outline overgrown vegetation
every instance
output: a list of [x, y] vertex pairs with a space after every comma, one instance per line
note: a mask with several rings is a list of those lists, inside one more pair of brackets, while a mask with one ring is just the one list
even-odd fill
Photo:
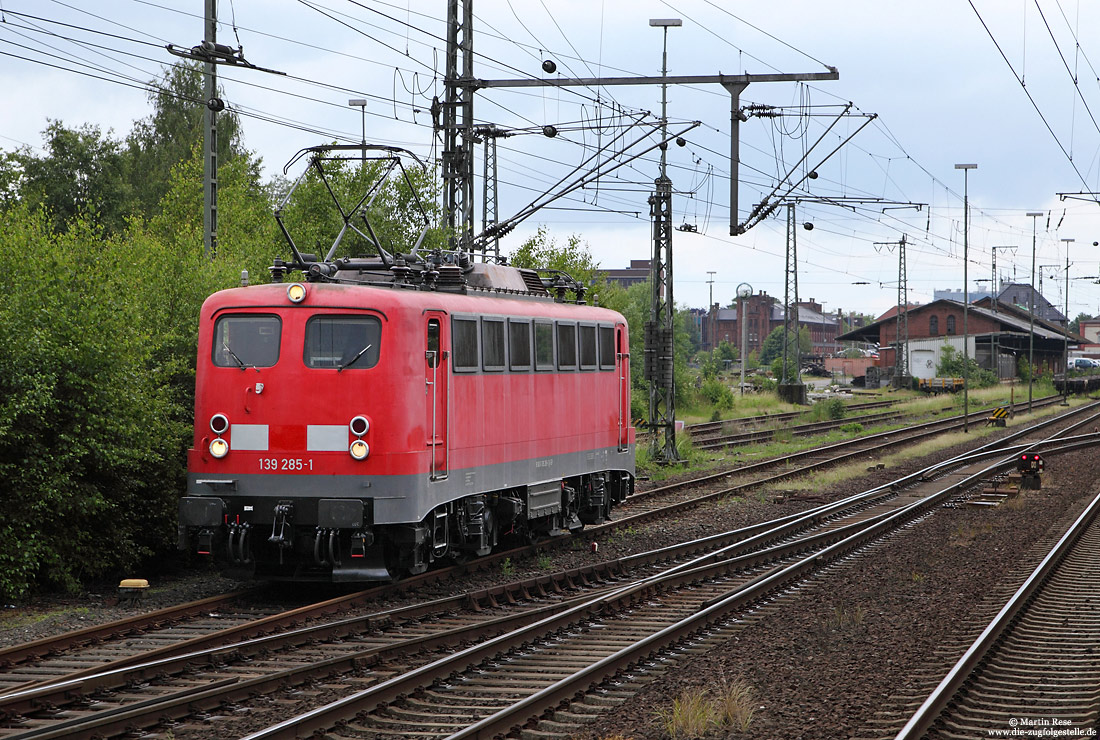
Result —
[[[197, 326], [201, 304], [210, 293], [239, 284], [244, 269], [254, 282], [266, 281], [271, 261], [287, 252], [272, 215], [273, 195], [282, 185], [261, 183], [259, 161], [241, 147], [232, 114], [221, 117], [218, 250], [211, 257], [203, 254], [201, 104], [189, 91], [202, 80], [198, 68], [177, 67], [155, 86], [172, 92], [153, 97], [154, 113], [121, 142], [93, 127], [70, 128], [56, 121], [47, 126], [42, 156], [25, 149], [0, 155], [0, 255], [7, 267], [7, 292], [0, 304], [0, 329], [9, 340], [0, 358], [0, 474], [7, 490], [0, 500], [0, 597], [10, 600], [39, 589], [77, 590], [90, 580], [109, 577], [174, 556], [177, 499], [184, 486], [186, 451], [191, 442]], [[401, 231], [410, 194], [406, 186], [386, 184], [376, 203], [380, 237], [402, 245], [409, 235]], [[289, 223], [318, 221], [324, 185], [310, 180], [297, 192], [287, 212]], [[335, 188], [349, 188], [375, 175], [369, 168], [345, 167], [334, 180]], [[430, 179], [413, 175], [422, 201], [434, 202]]]
[[729, 728], [744, 732], [748, 730], [756, 708], [757, 692], [745, 679], [739, 677], [733, 679], [723, 678], [717, 683], [716, 696], [712, 697], [705, 688], [685, 689], [674, 699], [671, 708], [659, 708], [655, 713], [668, 736], [674, 739], [701, 737], [714, 728]]
[[[941, 349], [940, 359], [936, 369], [939, 377], [958, 378], [967, 377], [970, 388], [979, 388], [997, 385], [998, 379], [995, 373], [981, 368], [973, 357], [965, 357], [953, 346], [945, 342]], [[969, 367], [969, 374], [966, 373]]]

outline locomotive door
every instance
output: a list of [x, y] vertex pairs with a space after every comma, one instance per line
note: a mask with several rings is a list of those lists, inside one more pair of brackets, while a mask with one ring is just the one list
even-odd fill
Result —
[[618, 414], [619, 418], [618, 431], [618, 446], [621, 451], [626, 450], [629, 442], [629, 435], [631, 403], [631, 388], [629, 375], [630, 365], [629, 347], [624, 346], [624, 333], [622, 324], [615, 327], [616, 357], [616, 371], [619, 385], [618, 392]]
[[448, 446], [447, 442], [448, 420], [448, 382], [447, 359], [449, 354], [444, 348], [446, 344], [442, 328], [446, 326], [443, 314], [436, 312], [428, 312], [426, 324], [425, 377], [426, 444], [430, 452], [430, 480], [439, 480], [447, 477], [448, 463]]

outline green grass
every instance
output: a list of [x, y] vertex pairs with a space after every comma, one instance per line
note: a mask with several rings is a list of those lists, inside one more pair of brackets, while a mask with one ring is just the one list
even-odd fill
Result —
[[657, 709], [656, 714], [662, 723], [667, 734], [674, 740], [701, 737], [714, 724], [716, 712], [715, 708], [703, 689], [684, 690], [674, 700], [671, 708]]
[[[761, 425], [761, 429], [776, 428], [778, 432], [770, 442], [707, 453], [695, 449], [686, 433], [677, 434], [677, 448], [684, 462], [670, 465], [655, 465], [650, 456], [648, 435], [640, 432], [636, 449], [636, 465], [638, 472], [657, 482], [688, 470], [699, 472], [726, 467], [734, 460], [745, 462], [785, 455], [866, 434], [911, 427], [911, 421], [875, 425], [864, 428], [860, 422], [861, 415], [848, 413], [851, 422], [826, 434], [810, 437], [796, 438], [779, 422]], [[884, 390], [876, 395], [861, 395], [853, 400], [857, 403], [888, 399], [896, 401], [893, 409], [916, 415], [951, 415], [961, 413], [963, 402], [962, 393], [950, 396], [925, 394], [909, 390], [896, 390], [889, 393]], [[1008, 403], [1026, 401], [1027, 385], [1017, 383], [1014, 389], [1005, 385], [971, 390], [969, 394], [970, 410], [992, 409]], [[766, 408], [769, 413], [802, 409], [808, 411], [810, 407], [799, 407], [781, 402], [771, 394], [753, 394], [745, 397], [745, 405], [736, 406], [732, 417], [758, 415]], [[1037, 400], [1053, 393], [1053, 387], [1048, 383], [1036, 383], [1033, 396]], [[970, 424], [970, 437], [983, 436], [993, 430], [978, 422]], [[1029, 416], [1017, 414], [1013, 421], [1023, 421], [1052, 413], [1048, 408]], [[709, 420], [712, 408], [700, 410], [699, 421]], [[921, 455], [940, 449], [943, 445], [930, 449], [918, 444]], [[1071, 405], [1085, 403], [1085, 398], [1071, 398]], [[880, 410], [867, 410], [867, 414], [877, 414]], [[859, 466], [858, 473], [865, 471]]]

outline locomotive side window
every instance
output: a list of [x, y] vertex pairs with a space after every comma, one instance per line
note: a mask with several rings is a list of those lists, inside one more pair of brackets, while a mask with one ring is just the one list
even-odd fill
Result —
[[511, 319], [508, 321], [510, 369], [514, 371], [526, 371], [531, 369], [531, 325], [528, 321]]
[[427, 334], [427, 350], [432, 355], [427, 359], [429, 368], [434, 368], [439, 365], [440, 353], [440, 324], [438, 319], [430, 319], [428, 323]]
[[599, 327], [599, 361], [601, 370], [615, 370], [616, 349], [615, 344], [614, 327], [602, 326]]
[[537, 370], [554, 370], [554, 340], [553, 325], [547, 322], [535, 321], [535, 357]]
[[213, 351], [213, 362], [215, 366], [240, 368], [253, 367], [272, 367], [278, 362], [281, 331], [281, 321], [278, 316], [247, 314], [223, 315], [215, 324]]
[[478, 323], [476, 319], [467, 319], [453, 318], [452, 323], [452, 335], [453, 367], [455, 371], [476, 371], [479, 366], [478, 337]]
[[569, 323], [559, 322], [557, 325], [558, 369], [576, 369], [577, 364], [576, 325]]
[[334, 315], [314, 315], [307, 321], [303, 357], [305, 365], [310, 368], [363, 369], [374, 367], [378, 363], [381, 332], [381, 323], [377, 318], [368, 316]]
[[505, 325], [503, 319], [492, 319], [482, 318], [482, 356], [484, 369], [490, 371], [502, 371], [505, 366]]
[[596, 369], [597, 361], [596, 327], [592, 325], [580, 325], [579, 328], [580, 365], [582, 370], [592, 370]]

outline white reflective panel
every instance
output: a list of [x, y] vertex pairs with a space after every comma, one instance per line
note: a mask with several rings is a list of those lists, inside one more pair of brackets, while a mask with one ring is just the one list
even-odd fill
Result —
[[269, 449], [268, 435], [269, 429], [268, 425], [238, 424], [232, 424], [230, 430], [231, 447], [235, 450], [265, 451]]
[[307, 425], [307, 451], [332, 451], [347, 452], [349, 443], [349, 429], [347, 425]]

